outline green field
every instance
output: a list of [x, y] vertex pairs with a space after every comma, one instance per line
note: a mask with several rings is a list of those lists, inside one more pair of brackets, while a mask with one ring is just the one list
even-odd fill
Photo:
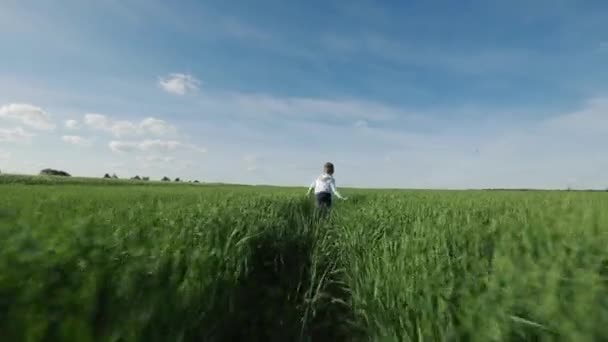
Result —
[[608, 193], [563, 192], [405, 191], [342, 190], [351, 201], [337, 203], [331, 217], [319, 218], [303, 189], [259, 187], [117, 182], [56, 181], [52, 178], [0, 177], [0, 335], [3, 341], [455, 341], [608, 341]]

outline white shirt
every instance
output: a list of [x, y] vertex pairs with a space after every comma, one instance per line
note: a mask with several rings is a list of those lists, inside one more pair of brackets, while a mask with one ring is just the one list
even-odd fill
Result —
[[343, 198], [337, 190], [335, 184], [335, 179], [330, 175], [324, 173], [318, 177], [315, 181], [313, 181], [309, 188], [308, 193], [310, 193], [314, 187], [315, 194], [323, 192], [333, 192], [338, 198], [343, 199]]

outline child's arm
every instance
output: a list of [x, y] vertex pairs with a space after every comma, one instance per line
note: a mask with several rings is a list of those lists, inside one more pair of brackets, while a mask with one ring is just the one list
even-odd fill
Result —
[[309, 196], [315, 186], [315, 181], [313, 181], [310, 186], [307, 192], [307, 196]]
[[345, 200], [346, 198], [341, 195], [338, 191], [335, 184], [335, 180], [332, 178], [330, 185], [332, 192], [340, 199]]

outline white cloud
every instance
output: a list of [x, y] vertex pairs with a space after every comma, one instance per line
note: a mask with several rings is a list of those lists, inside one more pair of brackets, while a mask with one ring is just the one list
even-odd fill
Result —
[[134, 151], [138, 149], [138, 143], [134, 142], [120, 141], [110, 141], [108, 147], [114, 152], [119, 153], [130, 152]]
[[29, 104], [8, 104], [0, 107], [0, 118], [5, 118], [19, 121], [23, 124], [37, 130], [51, 130], [55, 128], [55, 125], [51, 122], [49, 114], [40, 108]]
[[183, 145], [186, 149], [194, 151], [200, 153], [205, 153], [207, 152], [207, 148], [202, 146], [199, 146], [195, 144], [183, 144], [182, 147]]
[[35, 135], [24, 130], [20, 126], [15, 128], [11, 129], [0, 128], [0, 142], [23, 143], [29, 141], [31, 137], [35, 136]]
[[136, 135], [140, 133], [138, 127], [133, 122], [127, 121], [121, 120], [123, 121], [117, 121], [112, 123], [109, 129], [112, 134], [116, 137], [123, 137], [127, 136]]
[[168, 76], [163, 78], [159, 78], [159, 86], [164, 90], [169, 93], [177, 95], [184, 95], [187, 93], [197, 90], [200, 83], [200, 81], [191, 75], [187, 74], [173, 73]]
[[135, 151], [137, 150], [145, 152], [168, 152], [180, 150], [191, 150], [202, 153], [207, 152], [205, 148], [192, 144], [183, 143], [179, 141], [171, 140], [160, 140], [129, 141], [111, 141], [109, 144], [109, 148], [114, 152], [122, 153]]
[[139, 149], [146, 151], [154, 150], [167, 151], [171, 151], [176, 149], [179, 147], [183, 146], [183, 144], [177, 141], [171, 140], [167, 141], [161, 140], [143, 140], [138, 145]]
[[101, 114], [92, 113], [88, 113], [84, 115], [84, 120], [85, 124], [92, 128], [100, 130], [108, 130], [111, 126], [109, 122], [109, 120], [105, 115]]
[[158, 119], [151, 117], [143, 119], [140, 123], [140, 129], [144, 131], [144, 132], [148, 132], [154, 135], [161, 136], [174, 133], [177, 131], [175, 127], [169, 124], [165, 120]]
[[74, 130], [79, 129], [80, 125], [78, 121], [76, 120], [71, 119], [65, 121], [65, 126], [67, 129]]
[[66, 143], [79, 146], [90, 146], [91, 143], [90, 140], [84, 138], [80, 136], [70, 135], [64, 135], [63, 137], [62, 135], [62, 140]]
[[84, 117], [84, 121], [86, 125], [93, 129], [98, 130], [104, 131], [108, 132], [117, 137], [121, 137], [138, 134], [138, 126], [131, 122], [132, 121], [120, 120], [116, 121], [109, 118], [106, 115], [94, 113], [87, 113]]
[[125, 120], [114, 120], [102, 114], [89, 113], [85, 115], [84, 121], [90, 128], [107, 132], [116, 137], [139, 136], [145, 135], [162, 136], [176, 133], [178, 129], [163, 120], [151, 117], [147, 117], [137, 124], [131, 121]]

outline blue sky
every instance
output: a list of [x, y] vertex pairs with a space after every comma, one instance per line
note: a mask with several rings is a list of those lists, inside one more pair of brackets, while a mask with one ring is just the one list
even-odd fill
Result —
[[34, 173], [45, 167], [62, 168], [76, 175], [100, 176], [107, 172], [124, 177], [138, 175], [260, 184], [306, 185], [318, 174], [324, 161], [335, 161], [337, 186], [444, 188], [515, 187], [558, 188], [608, 188], [606, 148], [608, 144], [608, 4], [604, 1], [333, 1], [264, 1], [248, 2], [202, 1], [110, 0], [102, 2], [8, 0], [0, 3], [0, 169], [5, 172]]

